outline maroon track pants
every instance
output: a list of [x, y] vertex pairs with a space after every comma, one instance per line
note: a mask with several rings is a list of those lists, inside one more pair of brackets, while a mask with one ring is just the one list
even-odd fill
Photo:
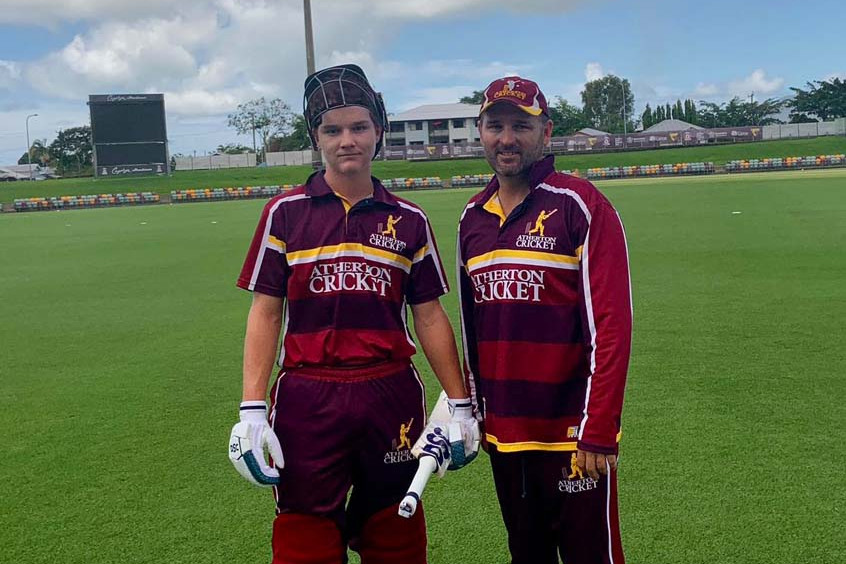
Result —
[[624, 564], [620, 535], [617, 501], [616, 471], [595, 481], [575, 468], [575, 452], [527, 451], [503, 454], [491, 447], [490, 456], [495, 484], [503, 517], [508, 533], [509, 549], [512, 556], [512, 564], [559, 564], [559, 557], [565, 564]]

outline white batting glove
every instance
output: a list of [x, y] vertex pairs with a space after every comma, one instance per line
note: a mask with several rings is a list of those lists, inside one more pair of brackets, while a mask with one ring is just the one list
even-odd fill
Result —
[[[284, 468], [284, 457], [277, 437], [267, 421], [267, 406], [265, 401], [246, 401], [241, 403], [240, 410], [240, 422], [233, 427], [229, 441], [229, 458], [238, 472], [247, 480], [257, 486], [272, 486], [279, 483], [279, 473], [277, 468]], [[268, 465], [264, 452], [265, 448], [270, 452], [275, 468]]]
[[447, 431], [442, 424], [435, 422], [430, 422], [424, 429], [420, 437], [411, 450], [418, 458], [431, 457], [437, 465], [436, 470], [439, 477], [443, 477], [450, 465], [451, 455], [451, 449], [447, 435]]
[[478, 422], [473, 413], [472, 403], [470, 397], [460, 399], [448, 399], [449, 410], [451, 414], [449, 426], [449, 436], [451, 455], [451, 460], [448, 470], [456, 470], [462, 468], [474, 460], [477, 456], [480, 444], [480, 431]]

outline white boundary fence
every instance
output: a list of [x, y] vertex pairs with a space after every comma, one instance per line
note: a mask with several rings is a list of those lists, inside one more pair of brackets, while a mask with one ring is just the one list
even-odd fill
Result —
[[763, 140], [773, 140], [806, 137], [812, 137], [836, 135], [846, 135], [846, 118], [840, 118], [833, 121], [796, 124], [782, 124], [766, 126], [763, 129]]
[[244, 153], [246, 154], [200, 156], [178, 157], [174, 158], [177, 171], [192, 170], [205, 170], [227, 168], [256, 167], [256, 155], [252, 153]]
[[303, 165], [311, 165], [312, 151], [310, 150], [305, 150], [303, 151], [273, 152], [266, 153], [266, 160], [267, 166], [280, 166]]

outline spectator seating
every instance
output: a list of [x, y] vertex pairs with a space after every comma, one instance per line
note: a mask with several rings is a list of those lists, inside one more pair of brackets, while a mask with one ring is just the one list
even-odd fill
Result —
[[382, 183], [386, 188], [395, 190], [400, 189], [443, 188], [443, 183], [440, 177], [425, 177], [423, 178], [398, 178], [382, 180]]
[[[14, 199], [13, 208], [16, 212], [113, 207], [160, 203], [160, 194], [149, 192], [132, 192], [128, 193], [49, 197], [38, 197]], [[712, 162], [685, 163], [591, 168], [587, 169], [587, 178], [592, 180], [603, 179], [660, 176], [698, 175], [715, 173], [715, 168]], [[730, 173], [737, 172], [798, 169], [833, 166], [846, 166], [846, 154], [735, 160], [728, 162], [725, 166], [725, 171]], [[171, 202], [176, 203], [263, 198], [267, 199], [292, 189], [295, 185], [191, 189], [171, 191]], [[390, 189], [442, 188], [443, 183], [440, 177], [400, 178], [382, 180], [384, 186]], [[493, 174], [474, 174], [468, 175], [452, 176], [450, 184], [454, 187], [483, 186], [491, 181]], [[578, 171], [562, 170], [561, 173], [578, 175]]]
[[181, 203], [203, 201], [218, 201], [243, 199], [270, 198], [293, 188], [293, 185], [269, 185], [271, 186], [212, 188], [179, 190], [171, 191], [171, 203]]
[[692, 175], [711, 174], [715, 172], [715, 168], [713, 162], [696, 162], [692, 163], [686, 163], [625, 166], [619, 167], [604, 167], [588, 168], [587, 173], [587, 179], [630, 178], [635, 177]]
[[837, 155], [824, 155], [816, 156], [773, 158], [741, 160], [735, 160], [728, 162], [725, 166], [726, 172], [742, 172], [766, 170], [780, 170], [832, 166], [841, 166], [846, 164], [846, 155], [841, 154]]
[[88, 195], [62, 196], [47, 198], [38, 197], [14, 200], [14, 211], [40, 211], [110, 207], [158, 203], [160, 199], [159, 194], [150, 192], [142, 192], [140, 193], [131, 193]]
[[477, 186], [483, 186], [488, 184], [493, 177], [493, 174], [475, 174], [471, 175], [460, 175], [451, 177], [451, 187]]

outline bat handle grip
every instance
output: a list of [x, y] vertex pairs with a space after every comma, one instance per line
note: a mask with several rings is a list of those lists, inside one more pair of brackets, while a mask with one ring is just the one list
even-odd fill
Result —
[[406, 495], [400, 503], [398, 513], [401, 517], [408, 518], [414, 515], [421, 495], [427, 484], [429, 479], [437, 467], [437, 463], [432, 456], [422, 456], [419, 460], [419, 465], [417, 470]]

